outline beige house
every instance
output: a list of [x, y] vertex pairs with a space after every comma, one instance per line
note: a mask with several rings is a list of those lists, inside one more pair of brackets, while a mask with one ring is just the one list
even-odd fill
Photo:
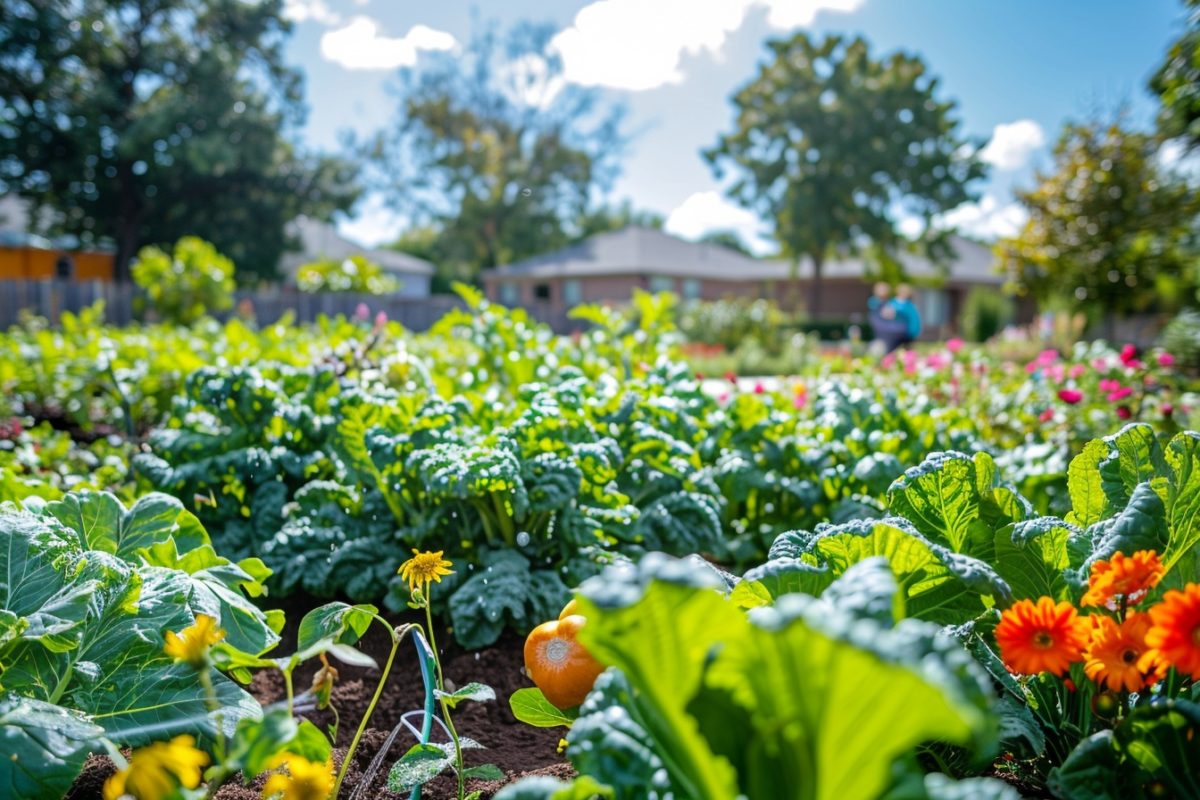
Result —
[[[803, 308], [806, 290], [812, 279], [812, 263], [806, 259], [796, 269], [790, 261], [754, 259], [721, 245], [690, 242], [655, 229], [631, 227], [618, 231], [596, 235], [572, 247], [483, 272], [483, 281], [488, 298], [505, 305], [525, 307], [537, 318], [561, 326], [569, 309], [581, 303], [627, 302], [634, 287], [650, 291], [671, 291], [683, 298], [713, 300], [731, 296], [774, 299], [785, 307], [796, 304]], [[910, 253], [900, 256], [909, 277], [920, 285], [925, 279], [940, 280], [939, 288], [918, 288], [916, 298], [927, 333], [932, 336], [948, 335], [957, 319], [968, 290], [978, 286], [1000, 289], [1004, 276], [992, 271], [992, 253], [984, 246], [956, 236], [952, 241], [956, 256], [946, 269]], [[822, 272], [822, 308], [818, 319], [864, 321], [871, 288], [864, 260], [852, 258], [825, 262]]]

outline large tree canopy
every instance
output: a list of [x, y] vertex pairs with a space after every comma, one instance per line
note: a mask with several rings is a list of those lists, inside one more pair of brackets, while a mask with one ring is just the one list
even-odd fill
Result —
[[538, 254], [570, 243], [589, 222], [594, 203], [611, 184], [623, 142], [620, 107], [601, 108], [597, 92], [566, 84], [562, 78], [560, 60], [546, 47], [554, 28], [522, 25], [502, 37], [491, 27], [474, 37], [463, 54], [430, 55], [427, 66], [402, 72], [396, 91], [400, 107], [396, 123], [373, 142], [371, 151], [380, 176], [379, 184], [396, 207], [416, 223], [434, 229], [441, 280], [474, 280], [480, 270]]
[[1169, 47], [1165, 60], [1150, 81], [1150, 89], [1161, 98], [1162, 104], [1159, 116], [1159, 127], [1165, 137], [1181, 137], [1190, 148], [1200, 147], [1200, 0], [1185, 0], [1187, 11], [1186, 28], [1180, 38]]
[[976, 147], [959, 136], [954, 102], [937, 98], [938, 83], [920, 59], [900, 52], [875, 61], [865, 39], [834, 36], [819, 41], [802, 32], [789, 39], [769, 42], [771, 57], [752, 80], [735, 94], [736, 126], [705, 154], [719, 176], [733, 172], [730, 196], [774, 224], [774, 234], [785, 255], [797, 262], [806, 256], [814, 264], [814, 278], [807, 302], [811, 314], [821, 307], [820, 280], [822, 263], [836, 250], [893, 252], [905, 243], [895, 227], [897, 214], [910, 214], [926, 220], [927, 243], [937, 243], [946, 236], [929, 223], [938, 215], [974, 198], [972, 182], [984, 175], [984, 165], [975, 157]]
[[1141, 311], [1154, 306], [1170, 306], [1184, 299], [1183, 290], [1195, 280], [1195, 226], [1200, 207], [1200, 192], [1159, 166], [1158, 141], [1152, 135], [1125, 130], [1119, 123], [1068, 124], [1054, 149], [1054, 171], [1039, 175], [1037, 188], [1017, 195], [1030, 217], [1017, 236], [998, 242], [995, 251], [1020, 291], [1029, 293], [1043, 305], [1070, 305], [1085, 308], [1095, 316]]
[[233, 259], [242, 271], [271, 277], [286, 245], [285, 224], [299, 213], [321, 217], [349, 207], [357, 196], [354, 169], [344, 161], [301, 155], [283, 134], [302, 120], [300, 76], [282, 64], [282, 45], [290, 26], [281, 16], [281, 0], [14, 0], [0, 4], [0, 188], [15, 192], [52, 211], [49, 233], [73, 234], [86, 244], [106, 239], [116, 242], [119, 275], [141, 244], [171, 243], [187, 233], [202, 236]]

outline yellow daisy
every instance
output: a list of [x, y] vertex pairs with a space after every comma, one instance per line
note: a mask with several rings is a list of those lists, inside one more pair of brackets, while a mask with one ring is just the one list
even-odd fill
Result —
[[409, 585], [410, 593], [415, 592], [419, 587], [424, 592], [431, 582], [440, 582], [442, 577], [454, 573], [447, 568], [452, 566], [452, 562], [443, 558], [444, 551], [428, 552], [420, 552], [413, 548], [414, 557], [404, 562], [399, 569], [399, 574]]
[[199, 614], [192, 625], [178, 632], [167, 632], [165, 636], [164, 652], [178, 661], [186, 662], [198, 668], [204, 665], [209, 648], [224, 638], [225, 632], [216, 626], [216, 619], [207, 615]]

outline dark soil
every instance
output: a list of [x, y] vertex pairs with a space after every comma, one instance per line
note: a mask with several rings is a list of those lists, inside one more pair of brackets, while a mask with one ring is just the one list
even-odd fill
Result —
[[[507, 775], [503, 782], [468, 781], [467, 791], [479, 790], [488, 799], [503, 785], [526, 775], [552, 775], [566, 779], [574, 773], [556, 749], [565, 729], [537, 729], [519, 722], [512, 716], [507, 700], [514, 690], [532, 685], [523, 670], [523, 639], [508, 633], [494, 647], [467, 653], [453, 643], [449, 634], [441, 629], [438, 637], [448, 690], [475, 680], [493, 687], [498, 699], [484, 703], [462, 703], [452, 714], [459, 735], [472, 738], [486, 748], [463, 751], [467, 766], [492, 763]], [[402, 713], [424, 707], [423, 684], [411, 639], [402, 643], [386, 687], [348, 771], [340, 795], [348, 798]], [[345, 665], [330, 659], [340, 673], [331, 698], [340, 715], [334, 760], [338, 767], [378, 684], [379, 671]], [[67, 796], [68, 800], [100, 800], [103, 781], [114, 771], [108, 757], [92, 756]], [[395, 741], [364, 796], [372, 800], [399, 800], [409, 795], [388, 792], [385, 781], [390, 767], [416, 742], [406, 730]], [[284, 700], [287, 692], [280, 672], [264, 671], [256, 675], [248, 690], [265, 705]], [[291, 653], [296, 627], [304, 612], [321, 604], [319, 600], [287, 601], [288, 628], [277, 654]], [[387, 660], [391, 640], [377, 623], [358, 646], [382, 666]], [[245, 787], [238, 778], [231, 780], [215, 796], [221, 800], [261, 800], [262, 778]], [[422, 800], [445, 800], [456, 797], [456, 781], [448, 772], [424, 786]], [[319, 663], [315, 662], [300, 667], [293, 683], [297, 694], [308, 688]], [[315, 711], [305, 715], [325, 731], [335, 719], [331, 711]], [[435, 741], [440, 737], [435, 725]]]

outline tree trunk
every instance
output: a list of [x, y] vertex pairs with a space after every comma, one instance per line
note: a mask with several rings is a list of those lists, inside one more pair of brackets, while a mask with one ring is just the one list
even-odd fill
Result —
[[121, 163], [118, 167], [120, 186], [119, 206], [116, 236], [116, 252], [114, 258], [114, 281], [125, 282], [130, 279], [129, 265], [136, 253], [139, 243], [140, 211], [131, 164]]
[[823, 254], [819, 253], [810, 254], [813, 264], [813, 273], [808, 292], [807, 311], [811, 322], [816, 320], [818, 312], [821, 311]]

